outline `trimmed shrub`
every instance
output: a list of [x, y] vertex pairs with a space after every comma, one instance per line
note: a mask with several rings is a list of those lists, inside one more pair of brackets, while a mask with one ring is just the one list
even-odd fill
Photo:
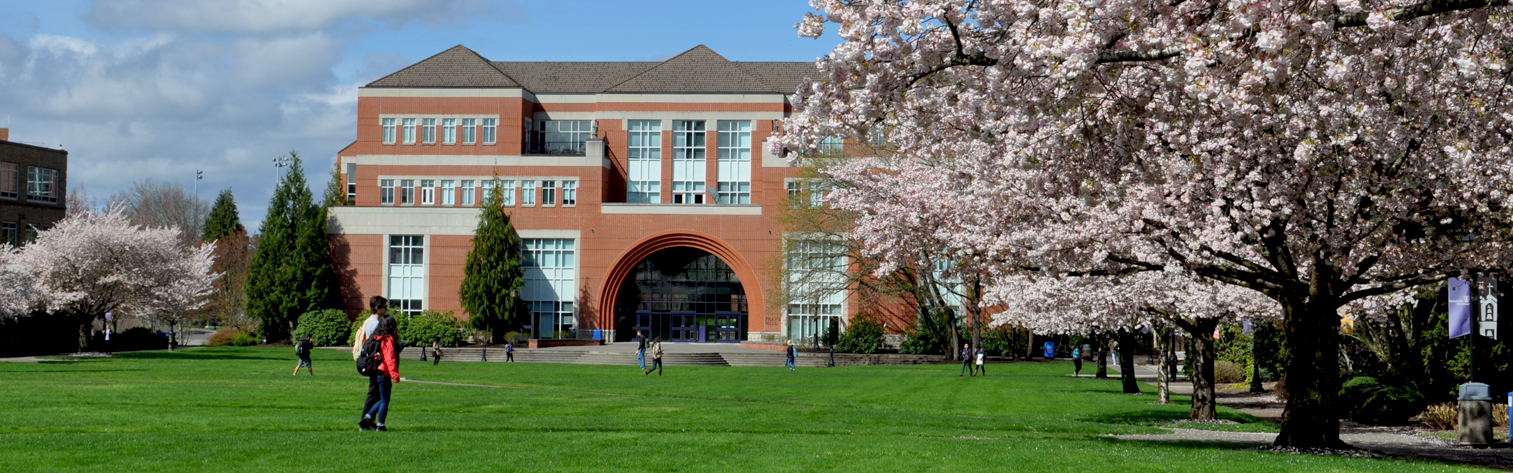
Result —
[[1218, 384], [1226, 384], [1243, 382], [1247, 379], [1245, 371], [1243, 367], [1235, 362], [1225, 360], [1215, 361], [1214, 372], [1214, 381]]
[[292, 334], [297, 342], [305, 336], [310, 336], [315, 346], [327, 346], [344, 345], [352, 340], [353, 326], [344, 311], [335, 309], [327, 309], [307, 312], [299, 317], [298, 324]]
[[1343, 383], [1340, 393], [1340, 402], [1348, 408], [1349, 418], [1354, 421], [1371, 425], [1395, 425], [1404, 423], [1410, 418], [1423, 412], [1426, 404], [1424, 397], [1418, 392], [1408, 388], [1383, 384], [1375, 378], [1367, 376], [1358, 376]]
[[252, 333], [232, 328], [224, 328], [215, 332], [209, 337], [208, 346], [250, 346], [257, 345], [259, 341]]
[[868, 317], [857, 317], [852, 322], [847, 330], [841, 334], [835, 345], [835, 351], [843, 353], [852, 353], [871, 354], [875, 353], [881, 348], [884, 337], [884, 330], [881, 324]]
[[397, 317], [397, 322], [401, 340], [412, 346], [430, 346], [432, 342], [439, 339], [443, 347], [455, 347], [463, 345], [467, 337], [464, 328], [464, 321], [455, 318], [452, 311], [442, 312], [425, 311], [420, 314], [409, 317], [401, 315]]

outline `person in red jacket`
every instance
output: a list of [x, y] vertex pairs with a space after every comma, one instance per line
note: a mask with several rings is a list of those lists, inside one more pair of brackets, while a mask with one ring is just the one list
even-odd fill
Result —
[[365, 413], [359, 425], [362, 430], [371, 430], [386, 431], [386, 417], [391, 398], [392, 383], [400, 382], [401, 378], [397, 367], [398, 359], [396, 355], [394, 335], [397, 334], [397, 321], [386, 314], [378, 322], [378, 326], [371, 339], [379, 341], [380, 349], [380, 370], [384, 373], [370, 377], [370, 392], [376, 390], [380, 398]]

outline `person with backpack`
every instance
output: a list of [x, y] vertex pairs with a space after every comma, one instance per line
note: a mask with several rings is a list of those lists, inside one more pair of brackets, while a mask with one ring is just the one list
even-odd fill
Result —
[[789, 368], [791, 372], [796, 370], [796, 348], [791, 339], [787, 341], [787, 346], [785, 350], [785, 366]]
[[651, 371], [657, 371], [659, 376], [662, 376], [662, 361], [663, 353], [660, 341], [660, 337], [656, 337], [653, 341], [651, 347], [653, 354], [653, 366], [646, 370], [642, 373], [648, 376]]
[[1081, 350], [1080, 346], [1074, 348], [1072, 352], [1072, 356], [1074, 365], [1074, 376], [1080, 376], [1080, 371], [1082, 367]]
[[433, 366], [439, 365], [439, 361], [442, 356], [442, 351], [439, 338], [436, 338], [434, 342], [431, 350], [433, 362]]
[[381, 296], [374, 296], [369, 300], [370, 310], [370, 314], [358, 328], [353, 335], [352, 352], [353, 359], [356, 360], [360, 355], [363, 344], [376, 329], [379, 319], [387, 313], [388, 300]]
[[506, 355], [507, 357], [506, 362], [514, 362], [513, 355], [514, 348], [512, 341], [507, 341], [506, 348]]
[[306, 368], [310, 375], [313, 376], [313, 371], [311, 359], [311, 354], [313, 346], [310, 336], [307, 335], [295, 345], [295, 353], [299, 360], [299, 362], [294, 371], [292, 376], [297, 376], [298, 371], [301, 367]]
[[386, 431], [386, 416], [391, 400], [392, 384], [402, 381], [399, 373], [395, 337], [398, 331], [396, 319], [385, 314], [380, 320], [373, 336], [365, 341], [358, 363], [359, 373], [368, 376], [370, 380], [369, 394], [370, 398], [376, 391], [378, 398], [368, 409], [359, 423], [360, 429]]

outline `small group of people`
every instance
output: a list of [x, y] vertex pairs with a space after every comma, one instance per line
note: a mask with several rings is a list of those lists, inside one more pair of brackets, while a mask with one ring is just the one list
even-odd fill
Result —
[[961, 355], [962, 363], [962, 371], [959, 375], [959, 377], [969, 374], [974, 377], [980, 374], [986, 377], [985, 368], [985, 350], [980, 348], [974, 351], [969, 343], [964, 343]]
[[[642, 332], [638, 330], [636, 333], [636, 337], [638, 344], [637, 357], [638, 363], [644, 375], [649, 375], [651, 371], [656, 371], [662, 377], [662, 362], [663, 352], [660, 340], [660, 337], [655, 337], [649, 344]], [[653, 366], [648, 368], [646, 362], [646, 353], [649, 347], [651, 349], [653, 357]]]
[[[373, 296], [369, 301], [371, 314], [358, 329], [355, 335], [352, 352], [354, 361], [361, 357], [369, 341], [377, 342], [376, 352], [368, 354], [377, 358], [378, 369], [381, 373], [369, 377], [369, 387], [361, 418], [358, 423], [360, 430], [367, 431], [386, 431], [386, 417], [391, 403], [392, 384], [402, 381], [398, 368], [398, 360], [396, 347], [397, 321], [388, 314], [388, 300], [381, 296]], [[438, 343], [434, 355], [440, 355]]]

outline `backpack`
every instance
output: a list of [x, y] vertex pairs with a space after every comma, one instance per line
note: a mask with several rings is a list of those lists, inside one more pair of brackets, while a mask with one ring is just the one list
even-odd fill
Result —
[[309, 346], [306, 341], [302, 341], [295, 345], [295, 351], [297, 356], [301, 358], [308, 358], [310, 354]]
[[363, 343], [362, 350], [356, 360], [356, 367], [359, 374], [368, 377], [383, 375], [384, 373], [380, 368], [382, 364], [381, 341], [371, 338]]

